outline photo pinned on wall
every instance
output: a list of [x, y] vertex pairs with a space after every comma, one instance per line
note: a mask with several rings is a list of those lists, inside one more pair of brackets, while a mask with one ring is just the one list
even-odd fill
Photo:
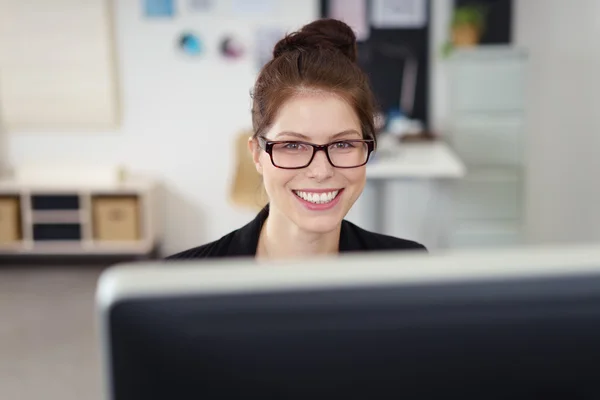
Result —
[[142, 0], [143, 4], [143, 8], [144, 16], [148, 18], [170, 18], [174, 17], [175, 13], [175, 0]]
[[426, 0], [372, 0], [371, 5], [371, 21], [374, 27], [384, 29], [414, 29], [423, 28], [427, 22], [427, 5]]
[[258, 28], [255, 33], [255, 60], [257, 69], [259, 70], [273, 58], [273, 51], [275, 44], [285, 36], [286, 32], [283, 28], [271, 26], [264, 26]]
[[365, 41], [369, 38], [370, 32], [370, 28], [368, 20], [367, 4], [367, 0], [330, 0], [328, 13], [329, 17], [343, 21], [353, 29], [356, 35], [358, 41]]
[[219, 49], [222, 56], [227, 59], [234, 60], [241, 58], [245, 53], [246, 51], [244, 43], [237, 37], [233, 35], [225, 35], [220, 42]]
[[201, 40], [197, 34], [190, 32], [184, 32], [178, 37], [177, 42], [177, 46], [180, 51], [189, 56], [194, 57], [200, 56], [204, 50], [204, 46]]
[[188, 10], [192, 12], [209, 12], [213, 8], [215, 0], [188, 0]]

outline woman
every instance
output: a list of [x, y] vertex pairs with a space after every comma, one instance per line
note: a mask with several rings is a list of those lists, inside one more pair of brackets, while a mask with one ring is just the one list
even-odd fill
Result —
[[365, 75], [357, 64], [356, 38], [351, 28], [343, 22], [330, 19], [321, 19], [309, 24], [279, 41], [274, 48], [272, 60], [264, 66], [255, 84], [252, 111], [254, 135], [248, 143], [256, 168], [262, 176], [269, 203], [249, 224], [213, 242], [173, 255], [169, 259], [245, 256], [261, 258], [279, 258], [329, 254], [354, 251], [406, 250], [426, 250], [422, 245], [414, 242], [366, 231], [343, 219], [364, 189], [366, 178], [366, 163], [375, 146], [374, 114], [374, 98]]

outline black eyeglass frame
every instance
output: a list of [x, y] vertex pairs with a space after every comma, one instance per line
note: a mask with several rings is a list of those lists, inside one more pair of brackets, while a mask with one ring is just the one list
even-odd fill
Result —
[[[333, 167], [337, 168], [346, 169], [357, 168], [366, 165], [372, 153], [375, 149], [375, 139], [358, 139], [340, 140], [321, 145], [314, 144], [309, 142], [299, 141], [292, 141], [288, 140], [284, 141], [270, 141], [261, 136], [257, 136], [257, 140], [259, 145], [270, 157], [272, 165], [281, 169], [302, 169], [308, 167], [312, 162], [315, 156], [318, 151], [324, 151], [328, 161]], [[297, 167], [283, 167], [276, 164], [273, 158], [273, 146], [279, 144], [283, 144], [286, 143], [295, 143], [309, 146], [313, 148], [312, 156], [305, 165]], [[330, 157], [328, 150], [329, 147], [337, 143], [349, 143], [366, 143], [368, 151], [365, 161], [361, 164], [348, 167], [338, 166], [333, 163]]]

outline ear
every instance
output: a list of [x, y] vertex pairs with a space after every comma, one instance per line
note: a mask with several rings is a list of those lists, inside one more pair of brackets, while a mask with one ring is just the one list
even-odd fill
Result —
[[250, 152], [257, 171], [258, 173], [262, 175], [262, 165], [260, 161], [261, 148], [259, 147], [258, 142], [254, 137], [250, 137], [248, 140], [248, 148]]

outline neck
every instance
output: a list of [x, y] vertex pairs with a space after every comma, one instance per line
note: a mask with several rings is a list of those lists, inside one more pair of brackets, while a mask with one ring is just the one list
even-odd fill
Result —
[[302, 256], [337, 254], [339, 250], [339, 242], [341, 223], [335, 230], [324, 233], [311, 233], [302, 230], [282, 214], [271, 208], [269, 216], [263, 225], [260, 236], [257, 252], [257, 258], [288, 258]]

